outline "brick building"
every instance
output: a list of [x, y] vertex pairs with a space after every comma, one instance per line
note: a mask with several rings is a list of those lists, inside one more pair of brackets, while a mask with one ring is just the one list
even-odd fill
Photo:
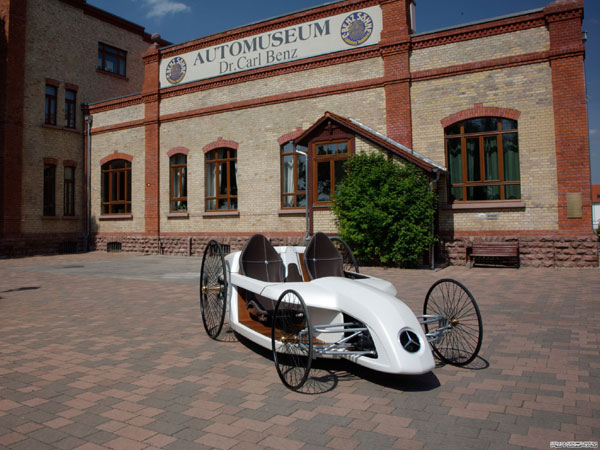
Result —
[[407, 0], [344, 0], [189, 42], [161, 48], [156, 42], [143, 54], [144, 72], [142, 92], [90, 104], [87, 112], [94, 120], [86, 142], [90, 148], [90, 226], [92, 245], [101, 250], [116, 244], [127, 250], [199, 255], [208, 239], [215, 237], [236, 249], [254, 232], [266, 233], [274, 242], [301, 242], [305, 232], [305, 208], [308, 203], [310, 230], [336, 233], [336, 226], [330, 208], [344, 160], [358, 152], [382, 152], [405, 163], [417, 165], [430, 176], [440, 200], [437, 229], [440, 239], [439, 252], [453, 263], [464, 264], [470, 243], [476, 239], [519, 240], [522, 265], [547, 266], [598, 266], [598, 254], [591, 228], [590, 175], [583, 61], [586, 52], [581, 37], [583, 0], [556, 0], [541, 9], [426, 33], [415, 33], [413, 1]]
[[0, 47], [0, 171], [2, 178], [0, 185], [0, 254], [19, 254], [83, 248], [85, 236], [84, 219], [84, 121], [81, 104], [140, 91], [144, 76], [143, 54], [151, 43], [150, 35], [139, 26], [87, 4], [84, 0], [0, 0], [0, 24], [2, 28]]

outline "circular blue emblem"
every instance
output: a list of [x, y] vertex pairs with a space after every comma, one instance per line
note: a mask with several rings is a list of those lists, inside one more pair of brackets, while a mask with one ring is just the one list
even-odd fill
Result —
[[182, 81], [185, 75], [187, 70], [187, 66], [185, 60], [181, 57], [174, 57], [168, 64], [166, 70], [166, 78], [168, 82], [172, 84], [176, 84]]
[[352, 46], [357, 46], [362, 44], [368, 40], [372, 33], [373, 29], [373, 20], [367, 13], [361, 12], [354, 12], [345, 19], [342, 24], [340, 33], [344, 42]]

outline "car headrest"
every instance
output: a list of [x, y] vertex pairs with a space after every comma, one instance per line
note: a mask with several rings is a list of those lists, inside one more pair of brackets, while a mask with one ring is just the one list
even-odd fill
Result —
[[240, 255], [240, 266], [242, 275], [244, 275], [259, 280], [269, 282], [283, 282], [284, 265], [281, 258], [269, 241], [263, 234], [254, 234], [246, 243]]
[[312, 237], [307, 246], [304, 253], [304, 259], [307, 271], [311, 279], [315, 279], [324, 277], [333, 276], [344, 277], [343, 261], [343, 257], [328, 236], [321, 232], [318, 232]]

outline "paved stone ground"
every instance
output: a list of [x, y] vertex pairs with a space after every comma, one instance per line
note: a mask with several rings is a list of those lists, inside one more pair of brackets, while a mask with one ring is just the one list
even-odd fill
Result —
[[450, 277], [464, 282], [478, 300], [484, 320], [484, 340], [480, 357], [465, 369], [442, 365], [423, 377], [393, 376], [372, 372], [342, 361], [320, 361], [306, 388], [313, 395], [293, 393], [281, 385], [269, 354], [249, 343], [211, 341], [203, 331], [198, 304], [197, 275], [200, 259], [120, 254], [92, 254], [0, 260], [0, 449], [154, 449], [238, 448], [427, 449], [484, 449], [549, 448], [551, 441], [598, 441], [600, 437], [600, 271], [596, 269], [522, 269], [450, 267], [440, 271], [363, 269], [394, 282], [401, 297], [418, 313], [428, 288], [436, 279]]

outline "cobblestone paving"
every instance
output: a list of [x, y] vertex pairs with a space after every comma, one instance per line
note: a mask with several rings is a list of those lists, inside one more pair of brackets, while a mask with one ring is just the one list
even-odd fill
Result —
[[0, 260], [0, 449], [195, 449], [199, 448], [354, 449], [486, 449], [549, 448], [551, 441], [598, 441], [600, 437], [600, 271], [596, 269], [521, 269], [452, 267], [437, 271], [367, 268], [363, 271], [393, 281], [402, 297], [418, 314], [428, 287], [439, 278], [455, 278], [464, 283], [478, 300], [484, 320], [484, 340], [480, 356], [466, 369], [440, 365], [432, 373], [417, 377], [384, 375], [341, 361], [319, 361], [306, 389], [313, 395], [290, 392], [280, 382], [268, 353], [248, 342], [215, 342], [206, 337], [200, 318], [197, 281], [200, 259], [119, 254], [92, 254]]

